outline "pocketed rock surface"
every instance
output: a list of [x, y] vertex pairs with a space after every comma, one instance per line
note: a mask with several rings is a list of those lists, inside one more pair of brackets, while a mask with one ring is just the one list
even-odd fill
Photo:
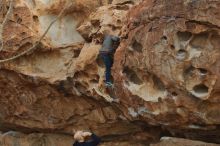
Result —
[[[15, 56], [27, 50], [37, 43], [51, 22], [65, 9], [64, 14], [52, 26], [46, 36], [35, 49], [16, 59], [0, 64], [0, 130], [5, 132], [12, 130], [23, 133], [21, 140], [25, 142], [31, 134], [40, 133], [50, 133], [60, 137], [73, 134], [72, 129], [79, 130], [91, 130], [104, 139], [106, 143], [131, 146], [147, 145], [151, 142], [159, 141], [160, 136], [172, 136], [200, 140], [212, 143], [220, 143], [220, 108], [219, 92], [220, 42], [220, 1], [210, 0], [202, 0], [198, 1], [192, 0], [172, 0], [168, 1], [160, 0], [115, 0], [111, 1], [103, 0], [98, 1], [86, 0], [55, 0], [51, 1], [45, 0], [17, 0], [13, 2], [13, 9], [3, 27], [0, 23], [0, 43], [3, 47], [0, 53], [1, 60]], [[115, 54], [112, 70], [112, 77], [114, 81], [114, 90], [106, 91], [103, 83], [105, 68], [99, 56], [100, 40], [106, 32], [123, 37]], [[9, 1], [2, 0], [0, 7], [0, 22], [2, 23], [9, 7]], [[120, 100], [119, 104], [112, 101], [112, 95]], [[67, 143], [71, 142], [72, 136], [67, 138]]]

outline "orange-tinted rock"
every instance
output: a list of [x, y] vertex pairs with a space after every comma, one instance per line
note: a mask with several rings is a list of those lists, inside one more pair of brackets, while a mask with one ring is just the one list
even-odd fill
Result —
[[[14, 146], [12, 145], [21, 146], [42, 146], [40, 145], [49, 146], [62, 146], [66, 145], [67, 146], [71, 146], [74, 142], [73, 136], [69, 135], [59, 134], [46, 134], [40, 133], [24, 134], [19, 132], [9, 131], [10, 132], [2, 133], [0, 135], [0, 142], [2, 146]], [[131, 140], [129, 141], [125, 141], [122, 139], [119, 140], [119, 138], [113, 141], [108, 138], [103, 138], [102, 140], [103, 142], [99, 145], [102, 146], [113, 146], [111, 145], [118, 146], [146, 146], [147, 143], [145, 143], [145, 144], [140, 141], [139, 142], [135, 142]], [[131, 136], [127, 136], [127, 140], [129, 137]]]
[[[0, 77], [0, 128], [4, 131], [12, 129], [25, 132], [51, 132], [72, 134], [72, 129], [92, 130], [102, 137], [110, 137], [110, 141], [121, 140], [118, 145], [134, 146], [138, 142], [137, 146], [150, 141], [157, 141], [162, 129], [168, 130], [170, 135], [193, 138], [200, 139], [212, 135], [212, 142], [220, 142], [218, 133], [220, 121], [219, 98], [219, 72], [220, 12], [220, 2], [207, 0], [193, 1], [195, 0], [163, 1], [146, 0], [142, 2], [133, 0], [94, 1], [88, 0], [82, 0], [68, 1], [62, 0], [48, 1], [44, 0], [34, 1], [19, 1], [14, 3], [13, 11], [3, 29], [3, 37], [4, 47], [0, 55], [2, 59], [11, 57], [26, 50], [35, 44], [50, 23], [66, 5], [70, 5], [61, 18], [53, 25], [40, 45], [30, 53], [15, 60], [1, 64]], [[113, 34], [123, 36], [121, 43], [115, 54], [114, 65], [112, 69], [115, 89], [111, 93], [105, 89], [103, 81], [105, 68], [98, 54], [101, 46], [100, 39], [108, 31]], [[0, 21], [2, 21], [7, 9], [0, 9]], [[112, 103], [112, 94], [119, 99], [120, 103]], [[149, 124], [163, 128], [149, 128]], [[186, 132], [193, 129], [191, 133]], [[8, 5], [8, 1], [3, 6]], [[179, 134], [183, 131], [183, 135]]]
[[215, 95], [218, 91], [219, 74], [218, 70], [219, 54], [220, 54], [217, 42], [220, 42], [219, 35], [220, 31], [218, 26], [220, 26], [219, 19], [220, 14], [218, 10], [220, 2], [210, 2], [205, 0], [201, 1], [169, 1], [171, 2], [160, 1], [154, 2], [150, 0], [146, 0], [129, 12], [127, 27], [124, 28], [128, 35], [128, 39], [122, 41], [121, 46], [115, 54], [114, 77], [118, 97], [120, 97], [122, 104], [125, 103], [131, 116], [135, 117], [144, 118], [149, 122], [154, 124], [188, 126], [193, 125], [219, 124], [218, 115], [218, 109], [216, 108], [219, 104], [217, 96]]
[[163, 137], [159, 143], [155, 144], [151, 144], [150, 146], [217, 146], [220, 144], [205, 143], [203, 142], [190, 140], [178, 138], [167, 137]]

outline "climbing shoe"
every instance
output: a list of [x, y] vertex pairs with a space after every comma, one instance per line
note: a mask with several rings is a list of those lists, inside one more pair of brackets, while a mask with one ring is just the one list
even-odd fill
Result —
[[110, 82], [106, 82], [105, 85], [107, 87], [112, 87], [112, 89], [114, 85]]

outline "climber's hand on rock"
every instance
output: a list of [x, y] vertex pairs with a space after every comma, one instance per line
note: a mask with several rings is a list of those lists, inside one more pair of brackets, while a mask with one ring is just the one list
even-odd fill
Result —
[[92, 133], [90, 132], [83, 132], [82, 136], [83, 134], [83, 137], [87, 137], [92, 135]]

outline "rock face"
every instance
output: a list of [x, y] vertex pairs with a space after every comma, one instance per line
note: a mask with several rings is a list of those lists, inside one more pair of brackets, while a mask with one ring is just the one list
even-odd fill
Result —
[[218, 144], [205, 143], [203, 142], [189, 140], [177, 138], [165, 137], [161, 138], [161, 139], [160, 143], [156, 144], [152, 144], [149, 146], [218, 146]]
[[219, 18], [220, 14], [218, 10], [220, 3], [218, 2], [202, 0], [203, 1], [172, 1], [168, 2], [164, 1], [154, 1], [148, 0], [130, 11], [128, 20], [127, 31], [128, 39], [124, 40], [120, 48], [116, 53], [114, 70], [116, 91], [121, 100], [133, 114], [132, 117], [142, 118], [153, 124], [158, 124], [182, 127], [198, 127], [199, 129], [208, 125], [217, 125], [220, 123], [219, 118], [219, 100], [218, 98], [219, 74], [218, 66], [219, 62], [219, 53], [220, 34], [219, 27], [220, 23]]
[[[212, 0], [188, 1], [180, 0], [176, 1], [152, 0], [121, 0], [105, 1], [77, 0], [72, 1], [66, 0], [18, 0], [12, 2], [13, 8], [6, 22], [0, 29], [2, 49], [0, 55], [2, 60], [13, 57], [27, 50], [38, 42], [50, 23], [64, 10], [63, 14], [52, 26], [44, 38], [36, 48], [16, 59], [9, 61], [0, 64], [0, 127], [2, 131], [14, 130], [26, 133], [41, 132], [64, 134], [72, 134], [74, 129], [92, 130], [109, 141], [120, 141], [119, 145], [133, 146], [144, 145], [153, 141], [157, 141], [160, 136], [165, 134], [219, 143], [220, 136], [219, 132], [220, 116], [218, 92], [219, 88], [220, 22], [220, 2]], [[121, 41], [120, 45], [116, 52], [112, 70], [115, 88], [112, 92], [106, 91], [103, 83], [104, 77], [104, 66], [98, 55], [98, 51], [101, 46], [101, 39], [106, 32], [125, 37]], [[2, 0], [0, 12], [0, 22], [4, 22], [10, 2], [6, 0]], [[112, 103], [112, 94], [119, 99], [121, 103]], [[23, 141], [30, 136], [26, 135]], [[69, 136], [67, 142], [72, 140]]]
[[[11, 131], [8, 132], [0, 135], [0, 145], [3, 146], [15, 146], [13, 145], [20, 146], [72, 146], [73, 144], [73, 139], [71, 136], [56, 134], [43, 134], [35, 133], [29, 134], [29, 135], [17, 132]], [[131, 146], [135, 145], [133, 143], [125, 142], [114, 142], [116, 143], [110, 142], [104, 142], [99, 146], [113, 146], [111, 145], [118, 146]], [[142, 145], [137, 144], [136, 146], [140, 146]]]
[[[65, 145], [70, 146], [73, 144], [73, 140], [71, 136], [56, 134], [43, 134], [37, 133], [27, 134], [11, 131], [8, 132], [3, 134], [0, 134], [0, 142], [1, 146], [14, 146], [12, 145], [21, 146], [58, 146]], [[179, 138], [163, 137], [162, 137], [159, 143], [155, 144], [151, 144], [150, 146], [219, 146], [219, 144], [214, 144], [197, 141], [183, 139]], [[111, 145], [118, 146], [142, 146], [141, 144], [125, 142], [104, 142], [99, 146], [113, 146]], [[149, 144], [145, 144], [144, 146], [145, 146]]]
[[73, 142], [72, 138], [70, 136], [66, 136], [53, 134], [39, 134], [35, 133], [27, 135], [17, 132], [10, 131], [10, 132], [5, 133], [0, 135], [0, 145], [3, 146], [10, 146], [14, 145], [21, 146], [56, 146], [67, 145], [71, 146]]

